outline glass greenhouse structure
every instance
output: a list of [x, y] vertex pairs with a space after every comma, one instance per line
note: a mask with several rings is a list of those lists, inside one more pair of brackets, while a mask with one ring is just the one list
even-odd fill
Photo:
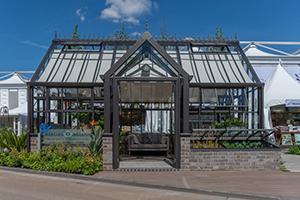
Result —
[[[207, 130], [224, 129], [224, 121], [231, 118], [232, 127], [240, 129], [231, 138], [241, 136], [245, 139], [255, 136], [263, 129], [263, 86], [240, 46], [239, 41], [233, 40], [183, 40], [155, 39], [149, 32], [145, 32], [139, 40], [125, 39], [54, 39], [50, 47], [28, 85], [28, 128], [31, 135], [43, 132], [47, 129], [66, 130], [75, 133], [81, 132], [89, 134], [93, 123], [104, 122], [104, 134], [111, 135], [113, 142], [113, 167], [117, 168], [120, 160], [125, 159], [133, 155], [141, 155], [137, 152], [158, 152], [170, 159], [174, 166], [179, 168], [180, 152], [180, 138], [182, 134], [196, 134]], [[213, 137], [222, 137], [220, 134]]]

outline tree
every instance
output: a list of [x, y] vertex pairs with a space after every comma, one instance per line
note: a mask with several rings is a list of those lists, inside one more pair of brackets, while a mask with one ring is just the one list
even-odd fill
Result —
[[224, 40], [224, 36], [223, 29], [219, 26], [216, 27], [215, 39], [218, 40]]
[[72, 34], [72, 39], [78, 39], [80, 36], [78, 30], [78, 24], [75, 24], [73, 33]]
[[121, 22], [120, 27], [121, 28], [117, 31], [116, 32], [114, 35], [114, 38], [117, 39], [128, 39], [129, 37], [126, 32], [125, 29], [125, 23], [123, 22]]
[[169, 34], [164, 24], [160, 29], [160, 39], [165, 40], [171, 40], [176, 38], [177, 37], [170, 35], [172, 34]]

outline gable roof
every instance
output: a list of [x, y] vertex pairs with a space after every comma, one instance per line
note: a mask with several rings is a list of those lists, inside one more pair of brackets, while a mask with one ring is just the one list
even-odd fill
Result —
[[185, 77], [187, 77], [189, 76], [178, 63], [176, 63], [172, 57], [163, 49], [160, 46], [155, 40], [153, 40], [151, 35], [149, 32], [145, 32], [143, 35], [143, 37], [134, 44], [118, 61], [104, 74], [104, 78], [106, 78], [112, 75], [117, 70], [141, 47], [144, 43], [149, 42], [149, 43], [165, 60], [180, 74]]

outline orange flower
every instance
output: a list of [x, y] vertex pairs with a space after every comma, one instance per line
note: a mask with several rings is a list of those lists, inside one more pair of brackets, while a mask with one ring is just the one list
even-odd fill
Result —
[[89, 123], [93, 126], [95, 126], [97, 123], [97, 121], [95, 120], [93, 120]]

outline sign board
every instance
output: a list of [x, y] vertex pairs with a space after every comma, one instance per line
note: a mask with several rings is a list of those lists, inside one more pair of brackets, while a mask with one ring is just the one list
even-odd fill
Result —
[[300, 107], [300, 99], [287, 99], [285, 102], [285, 106], [288, 107]]
[[90, 143], [91, 139], [91, 131], [85, 132], [83, 130], [77, 129], [49, 129], [46, 134], [42, 134], [42, 145], [46, 145], [59, 144], [63, 144], [75, 146], [86, 146]]

